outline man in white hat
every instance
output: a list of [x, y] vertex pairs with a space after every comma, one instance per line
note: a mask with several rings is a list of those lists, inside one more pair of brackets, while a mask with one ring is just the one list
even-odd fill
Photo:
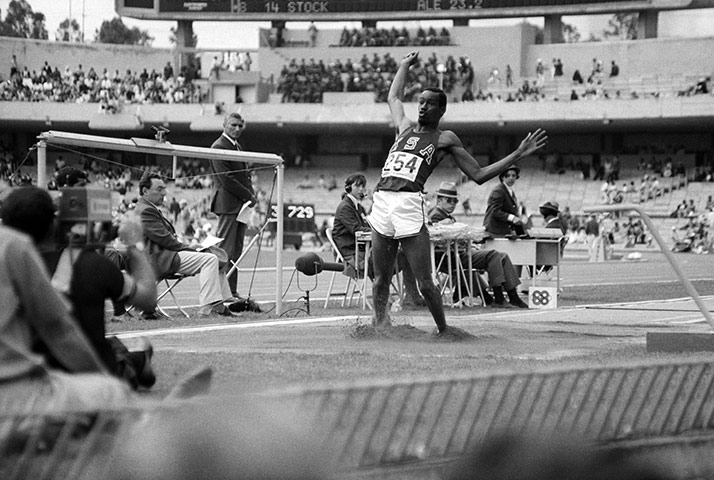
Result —
[[[471, 251], [472, 272], [474, 285], [481, 279], [475, 270], [485, 270], [488, 274], [488, 280], [494, 294], [493, 298], [484, 290], [484, 305], [490, 305], [496, 308], [506, 308], [511, 307], [528, 308], [527, 304], [518, 296], [517, 287], [521, 282], [509, 256], [504, 253], [494, 250], [480, 249]], [[437, 205], [428, 213], [431, 224], [444, 223], [455, 223], [456, 221], [452, 214], [458, 202], [458, 195], [455, 183], [449, 182], [442, 182], [437, 192]], [[463, 265], [468, 265], [467, 253], [463, 251], [461, 261]], [[504, 290], [509, 298], [508, 304], [504, 296]]]

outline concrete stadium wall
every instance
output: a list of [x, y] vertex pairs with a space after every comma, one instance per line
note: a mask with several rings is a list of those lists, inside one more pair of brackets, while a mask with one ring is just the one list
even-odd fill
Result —
[[0, 37], [0, 56], [7, 66], [0, 74], [4, 79], [9, 73], [9, 67], [13, 54], [16, 55], [19, 68], [23, 69], [26, 65], [29, 70], [40, 70], [46, 60], [52, 68], [57, 67], [62, 73], [68, 65], [72, 71], [81, 63], [85, 72], [92, 66], [99, 75], [105, 67], [112, 74], [117, 68], [122, 74], [128, 69], [135, 71], [145, 68], [151, 73], [152, 68], [161, 73], [166, 63], [174, 61], [172, 49], [163, 49], [122, 45], [69, 43], [39, 40], [30, 40], [5, 37]]
[[615, 60], [620, 67], [620, 76], [631, 77], [661, 75], [671, 76], [682, 75], [713, 75], [714, 65], [711, 61], [711, 53], [714, 49], [714, 37], [706, 38], [676, 39], [647, 39], [632, 41], [592, 42], [564, 44], [530, 45], [524, 51], [524, 68], [525, 76], [534, 77], [537, 59], [541, 58], [545, 64], [551, 65], [553, 58], [560, 58], [564, 65], [564, 77], [571, 78], [575, 69], [579, 69], [584, 78], [591, 73], [592, 59], [596, 58], [603, 61], [606, 74], [610, 74], [610, 61]]

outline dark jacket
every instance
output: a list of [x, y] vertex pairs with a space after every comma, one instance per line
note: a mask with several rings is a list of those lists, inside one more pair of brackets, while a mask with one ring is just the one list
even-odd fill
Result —
[[343, 199], [336, 209], [333, 232], [333, 238], [340, 252], [344, 258], [355, 255], [355, 233], [358, 231], [369, 231], [370, 228], [366, 220], [366, 212], [363, 206], [359, 203], [356, 207], [352, 199], [347, 194]]
[[[246, 162], [221, 160], [210, 160], [211, 169], [214, 174], [214, 194], [211, 205], [211, 211], [217, 215], [226, 214], [238, 214], [244, 203], [248, 202], [254, 197], [254, 193], [247, 164]], [[238, 151], [242, 150], [238, 143], [235, 147], [223, 134], [212, 144], [211, 148]]]
[[487, 207], [483, 224], [486, 231], [494, 235], [500, 235], [523, 234], [522, 229], [510, 223], [508, 219], [509, 214], [519, 217], [519, 211], [518, 206], [506, 187], [503, 183], [499, 183], [491, 192], [488, 198]]
[[177, 252], [184, 250], [190, 250], [188, 246], [178, 240], [174, 227], [169, 220], [165, 218], [158, 208], [140, 196], [135, 208], [136, 213], [141, 219], [146, 247], [146, 251], [157, 278], [163, 278], [175, 274], [180, 266], [180, 259]]

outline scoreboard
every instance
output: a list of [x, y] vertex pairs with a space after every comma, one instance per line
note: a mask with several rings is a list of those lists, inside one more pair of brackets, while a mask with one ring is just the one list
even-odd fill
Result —
[[653, 8], [652, 0], [436, 0], [116, 0], [117, 12], [121, 15], [132, 17], [160, 19], [171, 19], [190, 18], [196, 20], [264, 21], [281, 20], [347, 21], [364, 19], [381, 20], [400, 19], [404, 20], [421, 19], [494, 17], [517, 15], [522, 16], [574, 11], [573, 9], [586, 10], [590, 13], [598, 11], [609, 12], [626, 8], [633, 9]]

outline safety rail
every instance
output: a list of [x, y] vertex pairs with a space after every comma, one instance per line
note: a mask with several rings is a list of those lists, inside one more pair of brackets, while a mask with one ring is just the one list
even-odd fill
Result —
[[[258, 394], [263, 406], [285, 409], [313, 424], [326, 452], [331, 452], [338, 469], [349, 476], [382, 469], [411, 468], [455, 461], [488, 437], [504, 431], [533, 434], [546, 439], [555, 434], [568, 434], [602, 446], [636, 441], [639, 445], [659, 445], [665, 439], [699, 438], [699, 443], [712, 442], [714, 430], [714, 363], [662, 363], [662, 364], [573, 369], [453, 378], [375, 382], [320, 388], [307, 388]], [[131, 438], [132, 428], [141, 425], [142, 412], [130, 410], [119, 412], [96, 412], [89, 414], [0, 416], [0, 479], [104, 478], [113, 453], [117, 447]]]
[[669, 436], [714, 429], [714, 365], [702, 363], [568, 370], [559, 372], [497, 375], [484, 377], [415, 382], [395, 382], [391, 384], [306, 391], [302, 396], [300, 411], [312, 411], [316, 421], [327, 428], [326, 445], [336, 449], [338, 464], [347, 470], [417, 461], [454, 458], [464, 455], [476, 443], [501, 431], [536, 432], [543, 439], [554, 433], [564, 433], [601, 443], [629, 439]]

